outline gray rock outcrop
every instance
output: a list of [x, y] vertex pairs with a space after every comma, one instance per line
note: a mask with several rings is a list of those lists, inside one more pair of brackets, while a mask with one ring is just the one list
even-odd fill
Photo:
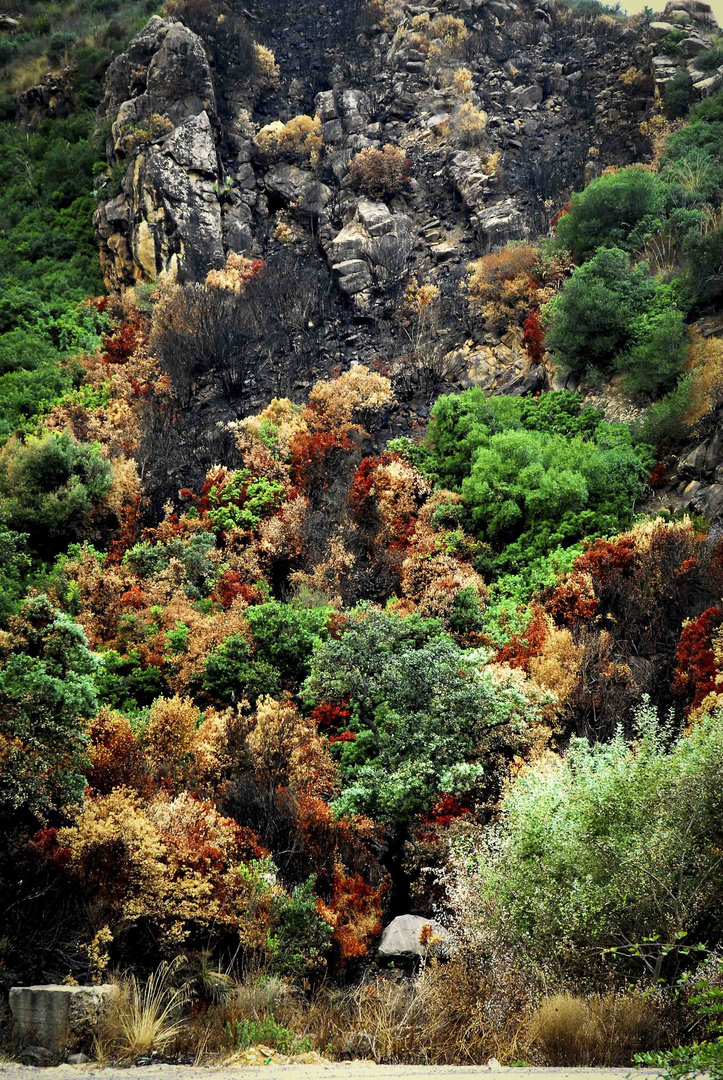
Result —
[[95, 216], [96, 230], [101, 242], [101, 263], [109, 285], [119, 288], [139, 280], [151, 280], [164, 271], [177, 281], [203, 280], [210, 269], [224, 265], [223, 231], [219, 189], [221, 174], [215, 140], [216, 104], [210, 68], [202, 40], [182, 24], [154, 16], [122, 55], [112, 63], [99, 116], [114, 116], [108, 148], [110, 161], [119, 169], [128, 161], [120, 194], [100, 205]]
[[413, 226], [410, 218], [405, 213], [392, 213], [384, 203], [361, 199], [358, 203], [355, 216], [327, 245], [327, 259], [338, 276], [340, 289], [351, 296], [364, 291], [374, 283], [383, 284], [403, 276], [407, 268], [413, 245]]

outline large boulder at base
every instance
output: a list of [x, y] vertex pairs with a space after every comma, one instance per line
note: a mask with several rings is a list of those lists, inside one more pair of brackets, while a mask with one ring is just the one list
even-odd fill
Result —
[[9, 1005], [13, 1020], [13, 1038], [23, 1047], [41, 1048], [56, 1056], [91, 1045], [96, 1026], [104, 1009], [117, 991], [117, 986], [110, 984], [97, 986], [49, 985], [10, 988]]
[[397, 917], [384, 929], [378, 949], [378, 960], [383, 963], [394, 962], [417, 962], [429, 956], [446, 957], [448, 950], [448, 932], [436, 921], [416, 915], [407, 914]]

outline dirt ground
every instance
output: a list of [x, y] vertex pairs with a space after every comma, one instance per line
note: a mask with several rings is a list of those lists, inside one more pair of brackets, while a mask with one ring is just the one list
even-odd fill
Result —
[[321, 1061], [310, 1065], [301, 1064], [256, 1066], [206, 1067], [161, 1065], [129, 1068], [61, 1065], [55, 1068], [40, 1068], [0, 1062], [0, 1080], [128, 1080], [252, 1080], [263, 1077], [267, 1080], [391, 1080], [421, 1080], [428, 1077], [464, 1080], [468, 1077], [483, 1077], [489, 1080], [624, 1080], [629, 1077], [652, 1080], [660, 1075], [657, 1071], [619, 1068], [489, 1068], [482, 1066], [438, 1066], [376, 1065], [370, 1062], [348, 1062], [342, 1063]]

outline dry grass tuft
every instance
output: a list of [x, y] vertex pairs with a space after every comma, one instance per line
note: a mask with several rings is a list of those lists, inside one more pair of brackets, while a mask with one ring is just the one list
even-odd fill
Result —
[[656, 1001], [651, 997], [643, 994], [622, 994], [610, 993], [583, 998], [567, 993], [553, 995], [543, 1000], [533, 1017], [530, 1026], [530, 1035], [536, 1049], [542, 1054], [547, 1065], [558, 1066], [616, 1066], [629, 1064], [636, 1052], [654, 1048], [659, 1038], [660, 1023]]
[[335, 1057], [360, 1056], [383, 1062], [442, 1064], [484, 1063], [492, 1056], [505, 1063], [524, 1057], [529, 1049], [527, 1028], [532, 1009], [529, 987], [523, 978], [480, 970], [458, 958], [446, 964], [432, 962], [415, 978], [387, 974], [368, 977], [353, 989], [319, 996], [311, 1005], [308, 1025], [316, 1037], [317, 1045], [330, 1047]]
[[172, 981], [180, 964], [173, 962], [162, 962], [143, 984], [134, 975], [118, 980], [118, 992], [104, 1016], [96, 1037], [95, 1055], [101, 1060], [132, 1060], [155, 1051], [163, 1051], [178, 1038], [183, 1026], [181, 1012], [189, 997], [187, 986], [174, 986]]

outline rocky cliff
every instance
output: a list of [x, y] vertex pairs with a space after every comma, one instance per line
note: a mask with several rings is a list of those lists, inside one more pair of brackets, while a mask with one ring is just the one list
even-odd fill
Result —
[[[107, 133], [109, 172], [95, 219], [107, 283], [113, 290], [165, 275], [179, 282], [204, 280], [209, 271], [223, 268], [229, 253], [269, 259], [284, 246], [304, 246], [333, 274], [341, 319], [349, 313], [362, 324], [346, 360], [376, 355], [388, 288], [412, 276], [453, 292], [467, 262], [509, 240], [544, 235], [571, 192], [607, 167], [650, 159], [651, 143], [640, 127], [657, 109], [656, 98], [684, 65], [691, 69], [694, 95], [710, 94], [722, 79], [720, 73], [700, 79], [694, 63], [715, 23], [705, 0], [671, 0], [659, 21], [629, 25], [606, 16], [578, 15], [552, 0], [437, 0], [421, 5], [361, 7], [336, 2], [320, 7], [298, 0], [250, 6], [228, 30], [218, 23], [200, 34], [177, 20], [155, 16], [111, 66], [98, 118]], [[464, 381], [517, 390], [539, 384], [540, 373], [530, 373], [517, 336], [482, 334], [459, 323], [448, 327], [443, 349], [462, 363]], [[402, 149], [412, 167], [406, 191], [374, 199], [352, 189], [349, 163], [360, 151], [391, 144]], [[683, 27], [686, 36], [674, 58], [660, 50], [665, 35]], [[284, 129], [305, 108], [307, 128]], [[363, 321], [373, 308], [374, 333]]]

